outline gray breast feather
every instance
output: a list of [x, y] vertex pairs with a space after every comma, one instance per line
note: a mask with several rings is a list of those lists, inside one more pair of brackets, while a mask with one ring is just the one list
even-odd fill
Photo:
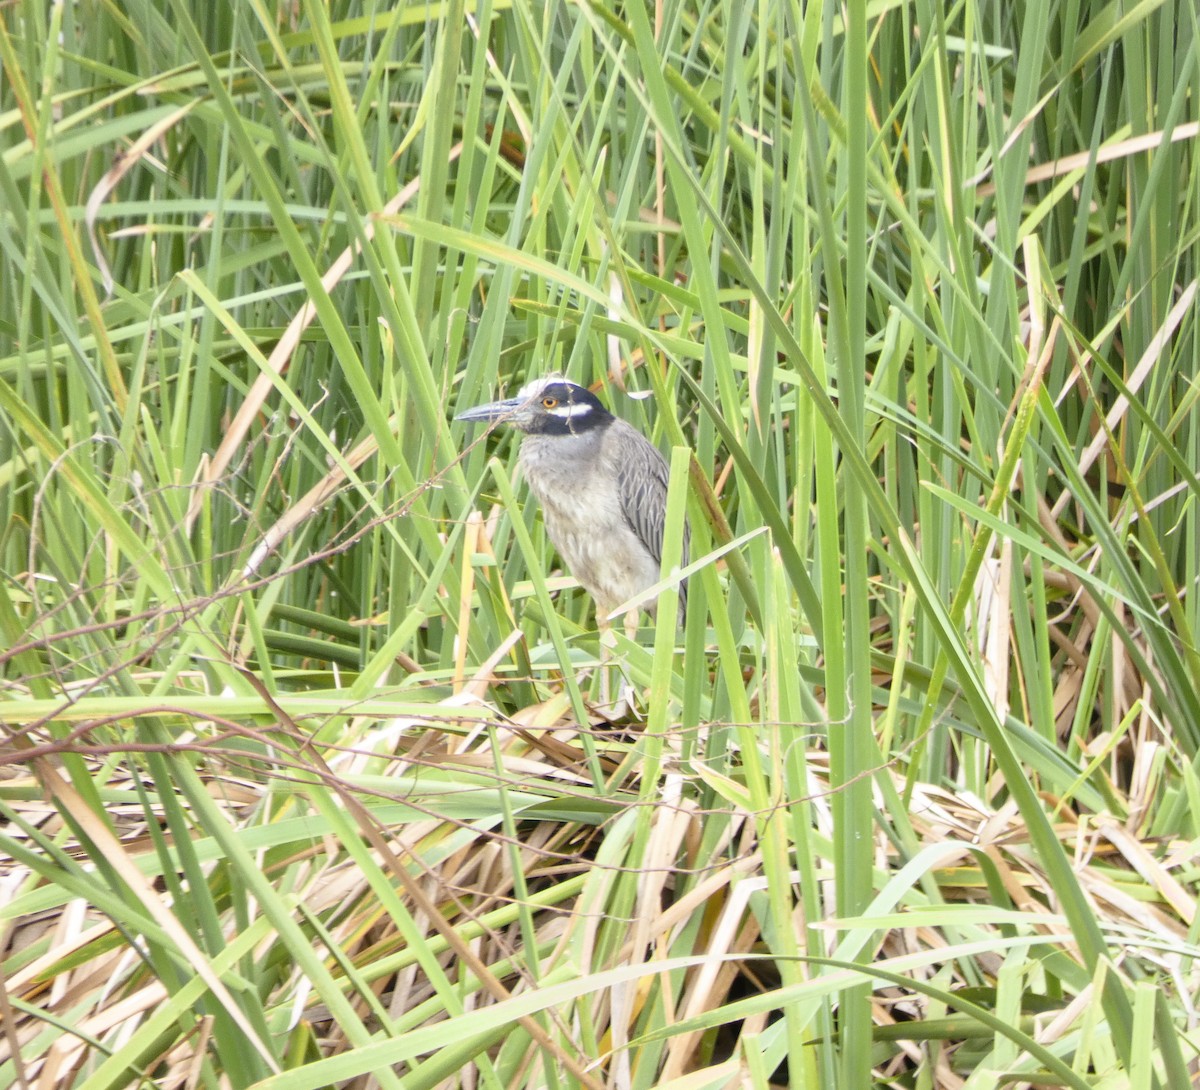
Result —
[[[659, 582], [669, 469], [658, 449], [629, 424], [616, 419], [603, 427], [568, 436], [528, 434], [522, 441], [520, 459], [530, 486], [541, 503], [547, 532], [570, 570], [595, 599], [603, 614]], [[681, 617], [685, 600], [685, 587], [680, 587]], [[684, 560], [686, 564], [688, 539], [685, 525]], [[653, 613], [653, 603], [644, 608]]]

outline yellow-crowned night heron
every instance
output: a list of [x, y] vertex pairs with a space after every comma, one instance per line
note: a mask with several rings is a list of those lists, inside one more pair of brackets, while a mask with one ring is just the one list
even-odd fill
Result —
[[[525, 433], [518, 457], [528, 483], [541, 504], [547, 533], [573, 575], [596, 601], [598, 622], [603, 626], [614, 609], [659, 582], [669, 477], [668, 465], [657, 448], [629, 424], [607, 411], [593, 393], [555, 373], [530, 382], [513, 398], [471, 408], [455, 418], [464, 421], [496, 421]], [[686, 603], [686, 585], [679, 585], [680, 620]], [[685, 524], [683, 564], [687, 562], [687, 529]], [[656, 605], [652, 600], [643, 607], [653, 614]]]

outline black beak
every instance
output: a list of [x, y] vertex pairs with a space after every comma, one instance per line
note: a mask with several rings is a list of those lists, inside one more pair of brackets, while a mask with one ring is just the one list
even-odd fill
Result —
[[516, 412], [522, 406], [522, 400], [515, 398], [485, 404], [470, 408], [456, 415], [455, 419], [459, 421], [500, 421]]

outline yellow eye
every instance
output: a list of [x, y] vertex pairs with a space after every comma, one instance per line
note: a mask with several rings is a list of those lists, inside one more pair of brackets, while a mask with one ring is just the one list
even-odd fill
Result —
[[546, 396], [541, 399], [541, 406], [547, 410], [552, 410], [558, 406], [559, 400], [552, 396]]

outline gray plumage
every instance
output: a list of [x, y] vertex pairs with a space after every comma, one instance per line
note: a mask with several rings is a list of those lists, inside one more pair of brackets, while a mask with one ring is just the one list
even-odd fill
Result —
[[[591, 392], [554, 374], [527, 384], [515, 398], [476, 407], [458, 415], [457, 419], [499, 421], [525, 433], [518, 457], [526, 478], [542, 508], [547, 533], [573, 575], [595, 599], [601, 623], [617, 607], [659, 582], [670, 468], [657, 448], [632, 426], [609, 413]], [[680, 583], [680, 619], [686, 605], [686, 586]], [[687, 564], [688, 532], [684, 527], [683, 563]], [[653, 615], [656, 603], [652, 600], [642, 605]]]

